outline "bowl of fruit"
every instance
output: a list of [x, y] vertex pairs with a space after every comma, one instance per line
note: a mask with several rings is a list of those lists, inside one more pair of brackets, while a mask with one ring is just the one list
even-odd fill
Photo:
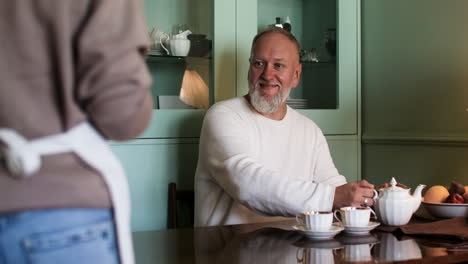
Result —
[[432, 216], [440, 218], [468, 217], [468, 186], [452, 181], [450, 186], [448, 189], [445, 187], [440, 185], [436, 185], [429, 188], [426, 192], [422, 203], [424, 207]]

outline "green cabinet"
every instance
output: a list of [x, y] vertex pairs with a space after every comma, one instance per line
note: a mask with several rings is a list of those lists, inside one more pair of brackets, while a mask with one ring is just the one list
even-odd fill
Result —
[[[112, 142], [111, 147], [123, 164], [129, 180], [132, 202], [132, 230], [136, 231], [162, 229], [166, 229], [167, 213], [167, 191], [169, 182], [175, 182], [181, 187], [191, 188], [198, 156], [198, 140], [205, 110], [199, 109], [154, 109], [151, 125], [138, 139], [128, 142]], [[160, 0], [154, 1], [144, 0], [145, 13], [149, 31], [153, 28], [168, 32], [175, 26], [182, 24], [204, 33], [212, 42], [211, 54], [202, 58], [208, 61], [201, 75], [209, 87], [210, 103], [246, 94], [248, 90], [247, 85], [248, 60], [251, 42], [264, 18], [258, 6], [268, 6], [268, 0]], [[336, 67], [336, 79], [333, 74], [326, 77], [336, 82], [336, 90], [333, 96], [337, 106], [327, 109], [305, 109], [300, 111], [317, 123], [325, 133], [336, 165], [340, 172], [352, 181], [360, 178], [359, 79], [359, 0], [338, 0], [336, 4], [337, 16], [338, 59], [327, 66]], [[177, 96], [180, 84], [170, 83], [180, 78], [177, 60], [182, 60], [189, 65], [193, 65], [194, 58], [175, 58], [156, 56], [150, 67], [157, 86], [155, 96], [162, 95]], [[288, 3], [306, 5], [313, 4], [319, 0], [285, 0], [281, 3]], [[327, 64], [305, 65], [313, 72], [326, 70]], [[280, 1], [271, 1], [271, 14], [285, 9], [279, 6]], [[321, 78], [325, 78], [325, 74], [318, 74]], [[164, 65], [168, 61], [173, 64]]]
[[[317, 28], [310, 17], [310, 13], [323, 17], [332, 16], [336, 17], [335, 23], [337, 34], [336, 84], [336, 91], [332, 92], [336, 95], [336, 109], [315, 109], [299, 110], [316, 122], [327, 135], [355, 135], [359, 133], [358, 105], [359, 93], [360, 33], [360, 0], [336, 0], [335, 10], [330, 10], [329, 4], [330, 0], [259, 0], [255, 1], [247, 0], [236, 0], [238, 9], [243, 11], [237, 13], [237, 20], [240, 24], [236, 33], [239, 40], [237, 47], [238, 51], [237, 58], [238, 66], [237, 70], [238, 76], [237, 95], [245, 94], [248, 90], [247, 82], [248, 58], [250, 50], [251, 41], [254, 35], [271, 21], [270, 25], [274, 22], [275, 16], [283, 18], [289, 16], [293, 22], [293, 27], [292, 31], [301, 43], [301, 47], [308, 48], [315, 46], [319, 49], [322, 45], [319, 40], [323, 34], [323, 28], [327, 25]], [[303, 66], [305, 72], [323, 71], [326, 66], [307, 62]], [[324, 7], [328, 13], [322, 14], [315, 9]], [[320, 88], [311, 83], [306, 89], [313, 89]], [[303, 74], [302, 79], [309, 77]], [[299, 17], [295, 21], [293, 17]], [[297, 24], [299, 29], [295, 30]]]
[[[297, 110], [314, 120], [326, 135], [335, 164], [341, 173], [350, 181], [361, 179], [361, 163], [360, 94], [360, 15], [361, 0], [353, 0], [236, 0], [236, 7], [238, 11], [236, 15], [237, 27], [236, 35], [237, 43], [237, 78], [236, 95], [246, 94], [248, 90], [247, 82], [248, 58], [250, 51], [251, 41], [256, 33], [263, 28], [274, 23], [276, 17], [284, 18], [289, 17], [292, 23], [292, 32], [300, 42], [302, 48], [307, 49], [315, 47], [322, 55], [321, 63], [303, 62], [302, 87], [293, 89], [291, 95], [299, 88], [303, 90], [302, 95], [313, 105], [318, 107]], [[331, 27], [336, 30], [337, 50], [335, 59], [326, 56], [323, 40], [325, 30]], [[331, 97], [332, 105], [314, 100], [327, 100]], [[312, 92], [317, 89], [321, 92]]]
[[[201, 109], [174, 109], [163, 107], [160, 100], [164, 97], [178, 98], [186, 70], [195, 70], [202, 78], [209, 88], [209, 103], [220, 100], [215, 96], [219, 94], [225, 98], [234, 97], [235, 83], [228, 78], [234, 79], [235, 57], [236, 49], [232, 41], [235, 37], [235, 9], [231, 8], [232, 0], [145, 0], [144, 4], [148, 33], [160, 31], [173, 35], [177, 27], [183, 26], [189, 29], [195, 34], [205, 34], [212, 44], [210, 53], [199, 56], [182, 57], [170, 56], [156, 49], [152, 50], [147, 58], [147, 63], [154, 80], [151, 88], [156, 106], [154, 110], [151, 123], [144, 133], [137, 139], [129, 142], [111, 142], [111, 148], [121, 161], [127, 175], [130, 190], [132, 209], [132, 230], [136, 231], [166, 229], [167, 225], [168, 184], [175, 181], [179, 188], [192, 189], [198, 154], [198, 140], [205, 110]], [[214, 88], [223, 86], [224, 94]]]
[[188, 189], [193, 188], [193, 176], [196, 166], [198, 151], [198, 139], [137, 139], [132, 141], [124, 143], [113, 142], [111, 147], [113, 151], [119, 158], [122, 162], [128, 178], [132, 209], [132, 230], [137, 231], [166, 229], [167, 225], [167, 194], [169, 182], [176, 182], [179, 188], [184, 188]]

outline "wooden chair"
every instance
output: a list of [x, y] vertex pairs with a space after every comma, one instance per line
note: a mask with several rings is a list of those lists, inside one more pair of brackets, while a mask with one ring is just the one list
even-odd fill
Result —
[[178, 190], [176, 183], [170, 182], [168, 188], [168, 229], [186, 227], [193, 227], [194, 213], [194, 190]]

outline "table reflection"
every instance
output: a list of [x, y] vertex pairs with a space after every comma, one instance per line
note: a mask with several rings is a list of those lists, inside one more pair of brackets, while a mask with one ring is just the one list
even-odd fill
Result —
[[338, 260], [342, 258], [338, 250], [344, 246], [338, 241], [333, 239], [325, 240], [315, 240], [301, 239], [293, 244], [297, 247], [296, 259], [298, 263], [327, 263], [335, 263], [335, 258]]
[[[291, 263], [296, 263], [296, 259], [297, 247], [292, 244], [303, 237], [298, 232], [284, 230], [276, 228], [263, 228], [252, 232], [244, 233], [239, 233], [223, 228], [215, 228], [208, 230], [196, 230], [195, 235], [195, 250], [197, 263]], [[208, 253], [216, 252], [215, 256]], [[222, 244], [222, 248], [218, 247]]]
[[374, 247], [379, 241], [377, 237], [373, 234], [369, 233], [370, 234], [359, 236], [341, 235], [336, 238], [343, 244], [343, 249], [341, 255], [343, 260], [349, 262], [366, 262], [374, 260], [372, 256], [372, 251]]
[[[311, 240], [294, 231], [268, 227], [245, 233], [239, 233], [231, 229], [220, 227], [207, 230], [196, 230], [194, 243], [197, 263], [206, 263], [210, 262], [235, 264], [240, 263], [320, 263], [359, 262], [371, 262], [376, 259], [382, 262], [388, 262], [415, 259], [422, 258], [421, 250], [415, 240], [409, 237], [398, 239], [392, 233], [371, 233], [360, 236], [341, 234], [332, 239], [320, 240]], [[208, 253], [214, 251], [215, 255]]]
[[377, 262], [382, 263], [394, 262], [403, 263], [407, 262], [414, 263], [414, 260], [434, 261], [440, 263], [468, 263], [468, 241], [424, 236], [408, 236], [375, 230], [367, 234], [358, 236], [341, 233], [332, 239], [322, 240], [311, 240], [304, 237], [301, 233], [291, 229], [291, 223], [278, 222], [272, 223], [172, 230], [139, 232], [134, 233], [135, 252], [138, 264], [153, 263], [224, 263], [228, 264], [247, 263], [298, 263], [302, 264], [317, 263], [350, 263], [354, 262], [367, 263]]
[[386, 261], [397, 261], [413, 259], [418, 259], [422, 258], [422, 253], [420, 248], [416, 240], [410, 237], [406, 236], [399, 239], [394, 235], [390, 233], [380, 233], [380, 244], [376, 248], [374, 255], [377, 260]]

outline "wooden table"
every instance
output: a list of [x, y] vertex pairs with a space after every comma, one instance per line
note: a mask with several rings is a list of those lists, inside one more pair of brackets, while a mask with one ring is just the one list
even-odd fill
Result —
[[167, 264], [178, 263], [196, 263], [203, 264], [220, 263], [224, 264], [239, 263], [367, 263], [468, 263], [468, 242], [454, 239], [446, 239], [424, 236], [409, 236], [373, 230], [368, 235], [360, 236], [352, 236], [341, 233], [332, 239], [319, 241], [306, 239], [303, 235], [292, 229], [293, 221], [251, 224], [214, 227], [208, 227], [137, 232], [133, 233], [137, 264], [156, 263]]

